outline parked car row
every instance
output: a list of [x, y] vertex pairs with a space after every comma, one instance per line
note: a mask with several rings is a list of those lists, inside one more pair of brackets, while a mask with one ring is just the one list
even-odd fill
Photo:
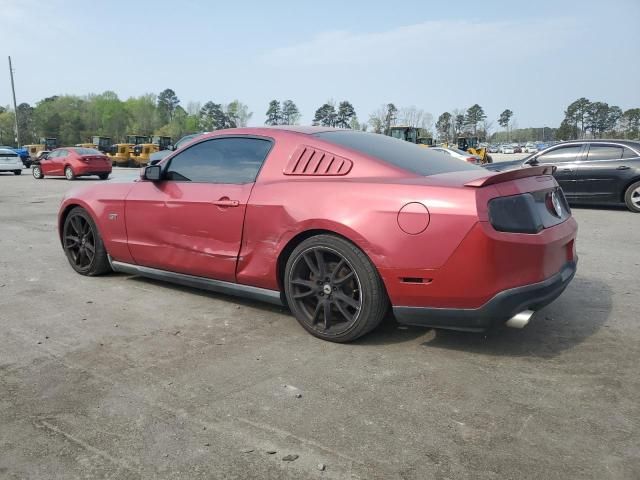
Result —
[[624, 204], [632, 212], [640, 212], [640, 142], [616, 140], [583, 140], [559, 143], [522, 159], [495, 163], [484, 166], [489, 170], [499, 172], [535, 166], [554, 166], [554, 176], [562, 188], [568, 201], [575, 204]]

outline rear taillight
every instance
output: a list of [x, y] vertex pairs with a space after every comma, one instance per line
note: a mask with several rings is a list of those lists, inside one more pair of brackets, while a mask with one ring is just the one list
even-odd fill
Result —
[[536, 202], [531, 194], [527, 193], [516, 195], [492, 199], [489, 203], [489, 219], [494, 228], [498, 231], [516, 233], [525, 233], [534, 234], [539, 232], [543, 229], [543, 225], [535, 205]]
[[469, 157], [465, 160], [469, 163], [474, 163], [475, 165], [476, 161], [476, 158], [474, 157]]
[[498, 231], [514, 233], [525, 233], [534, 234], [563, 222], [569, 218], [571, 213], [565, 198], [560, 187], [548, 190], [538, 191], [503, 197], [494, 198], [488, 202], [489, 220], [493, 227]]

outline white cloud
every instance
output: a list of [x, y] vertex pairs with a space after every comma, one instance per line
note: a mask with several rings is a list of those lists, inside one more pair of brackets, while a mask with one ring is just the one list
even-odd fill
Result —
[[499, 54], [507, 59], [511, 56], [523, 57], [528, 55], [545, 53], [577, 34], [578, 24], [569, 18], [520, 22], [475, 23], [470, 21], [430, 21], [396, 28], [381, 32], [355, 33], [347, 31], [332, 31], [320, 33], [309, 40], [295, 45], [277, 48], [263, 54], [261, 60], [267, 64], [277, 66], [325, 66], [392, 65], [431, 62], [436, 59], [471, 65], [484, 56]]

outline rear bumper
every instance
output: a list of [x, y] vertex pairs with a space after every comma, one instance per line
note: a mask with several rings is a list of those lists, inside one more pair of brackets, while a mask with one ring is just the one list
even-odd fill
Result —
[[96, 175], [108, 173], [112, 172], [112, 165], [106, 165], [104, 166], [83, 166], [74, 168], [74, 172], [76, 176], [85, 175]]
[[23, 164], [20, 160], [20, 163], [0, 163], [0, 171], [7, 171], [22, 170], [23, 168]]
[[443, 308], [404, 306], [393, 306], [393, 312], [398, 322], [402, 324], [470, 331], [484, 331], [495, 325], [503, 323], [524, 310], [531, 310], [536, 311], [552, 302], [563, 292], [574, 276], [576, 271], [576, 261], [568, 261], [558, 273], [543, 281], [502, 291], [497, 294], [483, 305], [477, 308]]

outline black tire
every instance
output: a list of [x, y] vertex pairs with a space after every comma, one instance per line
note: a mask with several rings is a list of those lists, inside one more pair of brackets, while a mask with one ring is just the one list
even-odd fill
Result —
[[493, 163], [493, 160], [491, 156], [489, 155], [487, 155], [486, 158], [486, 163]]
[[109, 178], [109, 174], [107, 173], [103, 174], [99, 174], [98, 176], [101, 180], [105, 180]]
[[632, 212], [636, 213], [640, 213], [640, 180], [630, 185], [627, 189], [624, 197], [625, 203], [628, 209]]
[[22, 174], [22, 170], [15, 170], [13, 171], [14, 175], [20, 175]]
[[35, 179], [40, 179], [44, 178], [44, 174], [42, 172], [40, 165], [34, 165], [32, 169], [32, 174]]
[[63, 249], [71, 266], [77, 273], [88, 276], [95, 276], [105, 274], [111, 270], [106, 250], [95, 223], [87, 211], [81, 207], [74, 207], [65, 218], [62, 234]]
[[389, 303], [383, 283], [374, 266], [365, 254], [358, 248], [348, 241], [336, 236], [323, 234], [306, 239], [293, 250], [286, 264], [284, 280], [285, 293], [289, 307], [300, 324], [313, 335], [324, 340], [342, 343], [352, 341], [369, 332], [379, 325], [387, 312]]
[[70, 166], [66, 166], [64, 170], [64, 173], [67, 180], [74, 180], [76, 177], [75, 173], [74, 173], [72, 168]]

